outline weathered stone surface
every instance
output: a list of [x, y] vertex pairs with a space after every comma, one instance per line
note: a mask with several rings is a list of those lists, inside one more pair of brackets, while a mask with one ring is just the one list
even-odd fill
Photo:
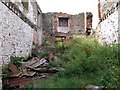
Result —
[[120, 27], [119, 29], [120, 25], [120, 13], [119, 15], [120, 9], [120, 2], [117, 0], [118, 1], [113, 1], [109, 2], [109, 0], [105, 0], [104, 2], [100, 2], [99, 0], [98, 11], [100, 16], [99, 17], [100, 21], [97, 27], [97, 30], [96, 34], [97, 34], [96, 36], [99, 42], [103, 44], [107, 44], [118, 43], [120, 42], [119, 40], [120, 38], [119, 33], [120, 35]]
[[119, 28], [120, 18], [117, 17], [119, 16], [120, 17], [119, 13], [118, 15], [118, 11], [117, 9], [114, 13], [109, 16], [103, 21], [98, 25], [98, 32], [97, 30], [98, 35], [97, 38], [98, 36], [98, 41], [105, 44], [118, 43], [119, 35], [118, 36]]
[[[51, 12], [49, 13], [44, 13], [43, 16], [43, 30], [47, 31], [48, 32], [50, 33], [48, 34], [57, 33], [71, 33], [76, 34], [81, 33], [85, 33], [86, 29], [86, 27], [88, 27], [92, 28], [92, 24], [91, 26], [92, 20], [92, 16], [89, 17], [91, 18], [88, 18], [86, 17], [90, 15], [89, 12], [85, 18], [85, 14], [86, 13], [81, 13], [74, 15], [69, 14], [60, 12], [59, 13], [55, 12]], [[59, 25], [59, 18], [68, 18], [68, 27], [61, 27], [57, 26]]]
[[0, 10], [1, 8], [0, 13], [0, 49], [1, 53], [0, 56], [0, 60], [2, 63], [6, 63], [10, 60], [10, 56], [13, 55], [17, 56], [26, 57], [30, 55], [31, 53], [32, 46], [33, 40], [33, 30], [34, 32], [33, 28], [32, 28], [26, 23], [21, 19], [14, 13], [3, 4], [0, 1]]
[[55, 13], [43, 13], [43, 30], [44, 30], [50, 33], [50, 34], [55, 32], [54, 31], [54, 29], [53, 31], [54, 27], [54, 19]]
[[[56, 13], [54, 19], [54, 32], [57, 33], [58, 32], [63, 33], [67, 33], [71, 32], [71, 28], [72, 30], [71, 25], [71, 21], [72, 23], [71, 16], [69, 14], [60, 12], [61, 13]], [[59, 19], [60, 18], [67, 18], [69, 20], [65, 23], [68, 23], [68, 26], [67, 27], [61, 26], [59, 26], [59, 22], [60, 24]], [[62, 20], [63, 26], [65, 24], [64, 20], [63, 22]]]
[[72, 31], [71, 32], [76, 34], [85, 32], [85, 17], [84, 13], [81, 13], [77, 15], [72, 15], [73, 25]]

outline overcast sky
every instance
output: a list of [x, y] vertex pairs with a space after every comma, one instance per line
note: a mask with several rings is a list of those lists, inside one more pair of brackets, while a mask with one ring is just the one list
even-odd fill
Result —
[[93, 28], [95, 28], [98, 22], [98, 10], [97, 12], [98, 8], [97, 10], [98, 0], [37, 0], [38, 3], [43, 13], [50, 12], [61, 12], [71, 14], [78, 14], [82, 12], [92, 12], [93, 14]]

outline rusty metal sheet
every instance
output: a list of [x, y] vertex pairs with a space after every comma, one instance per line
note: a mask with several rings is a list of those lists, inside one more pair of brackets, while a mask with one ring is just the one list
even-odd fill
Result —
[[3, 84], [8, 84], [17, 86], [24, 85], [33, 81], [33, 80], [29, 78], [25, 78], [19, 77], [20, 78], [15, 77], [13, 78], [3, 78], [2, 80]]

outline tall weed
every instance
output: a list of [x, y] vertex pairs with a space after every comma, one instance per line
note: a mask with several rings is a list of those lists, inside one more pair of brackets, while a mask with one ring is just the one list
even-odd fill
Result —
[[60, 56], [62, 63], [62, 67], [66, 70], [58, 73], [61, 74], [61, 73], [63, 74], [59, 76], [68, 77], [80, 77], [82, 76], [87, 77], [92, 83], [92, 79], [94, 81], [95, 77], [97, 79], [97, 83], [96, 84], [98, 83], [107, 87], [118, 87], [118, 80], [119, 72], [118, 68], [119, 64], [118, 59], [118, 48], [117, 44], [116, 46], [109, 47], [111, 46], [103, 46], [99, 44], [93, 39], [82, 36], [83, 37], [74, 37], [71, 42], [71, 43], [66, 51], [66, 53], [60, 55], [59, 58]]
[[[61, 51], [57, 54], [58, 60], [54, 61], [53, 61], [52, 65], [58, 67], [63, 68], [63, 69], [53, 76], [52, 80], [40, 81], [37, 82], [35, 84], [36, 87], [41, 87], [45, 88], [46, 87], [52, 88], [56, 88], [73, 87], [71, 88], [78, 87], [82, 87], [86, 85], [87, 84], [101, 85], [106, 87], [109, 88], [115, 88], [119, 87], [118, 79], [119, 77], [119, 68], [118, 53], [119, 53], [118, 49], [119, 49], [118, 45], [107, 46], [103, 46], [98, 43], [93, 39], [91, 38], [87, 38], [83, 36], [79, 36], [81, 37], [74, 37], [71, 41], [71, 43], [65, 45], [64, 53], [61, 52]], [[39, 84], [38, 82], [39, 82], [41, 83]]]

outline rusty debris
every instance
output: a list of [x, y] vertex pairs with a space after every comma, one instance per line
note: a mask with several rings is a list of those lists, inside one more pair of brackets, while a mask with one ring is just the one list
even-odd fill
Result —
[[13, 85], [21, 87], [21, 86], [27, 84], [25, 83], [30, 83], [32, 81], [36, 79], [47, 78], [48, 78], [48, 74], [51, 73], [55, 73], [59, 71], [59, 70], [54, 67], [52, 68], [48, 67], [48, 60], [47, 60], [44, 58], [40, 59], [36, 57], [33, 57], [32, 60], [28, 61], [21, 62], [21, 66], [19, 68], [15, 65], [13, 63], [9, 63], [8, 66], [8, 71], [9, 69], [12, 73], [13, 74], [9, 77], [4, 77], [3, 80], [3, 86], [6, 85]]
[[35, 75], [35, 72], [28, 72], [28, 70], [27, 69], [23, 69], [21, 72], [14, 64], [10, 63], [8, 65], [8, 69], [10, 69], [11, 70], [13, 74], [12, 77], [18, 77], [27, 76], [31, 76]]
[[50, 68], [48, 67], [48, 63], [46, 59], [44, 58], [43, 58], [39, 60], [35, 60], [37, 61], [30, 64], [26, 65], [26, 67], [33, 71], [41, 73], [55, 73], [59, 71], [55, 68]]
[[42, 73], [54, 73], [58, 72], [58, 70], [54, 68], [36, 68], [35, 70], [35, 68], [31, 70]]
[[28, 83], [32, 82], [33, 80], [30, 78], [16, 77], [6, 77], [8, 78], [4, 78], [2, 79], [3, 83], [2, 81], [3, 84], [3, 89], [5, 90], [6, 90], [8, 89], [4, 89], [6, 87], [9, 85], [14, 86], [21, 88], [23, 87]]
[[21, 75], [23, 73], [21, 71], [17, 69], [17, 68], [14, 64], [10, 63], [8, 65], [8, 69], [10, 69], [12, 71], [13, 75], [11, 76], [16, 76], [17, 77]]

